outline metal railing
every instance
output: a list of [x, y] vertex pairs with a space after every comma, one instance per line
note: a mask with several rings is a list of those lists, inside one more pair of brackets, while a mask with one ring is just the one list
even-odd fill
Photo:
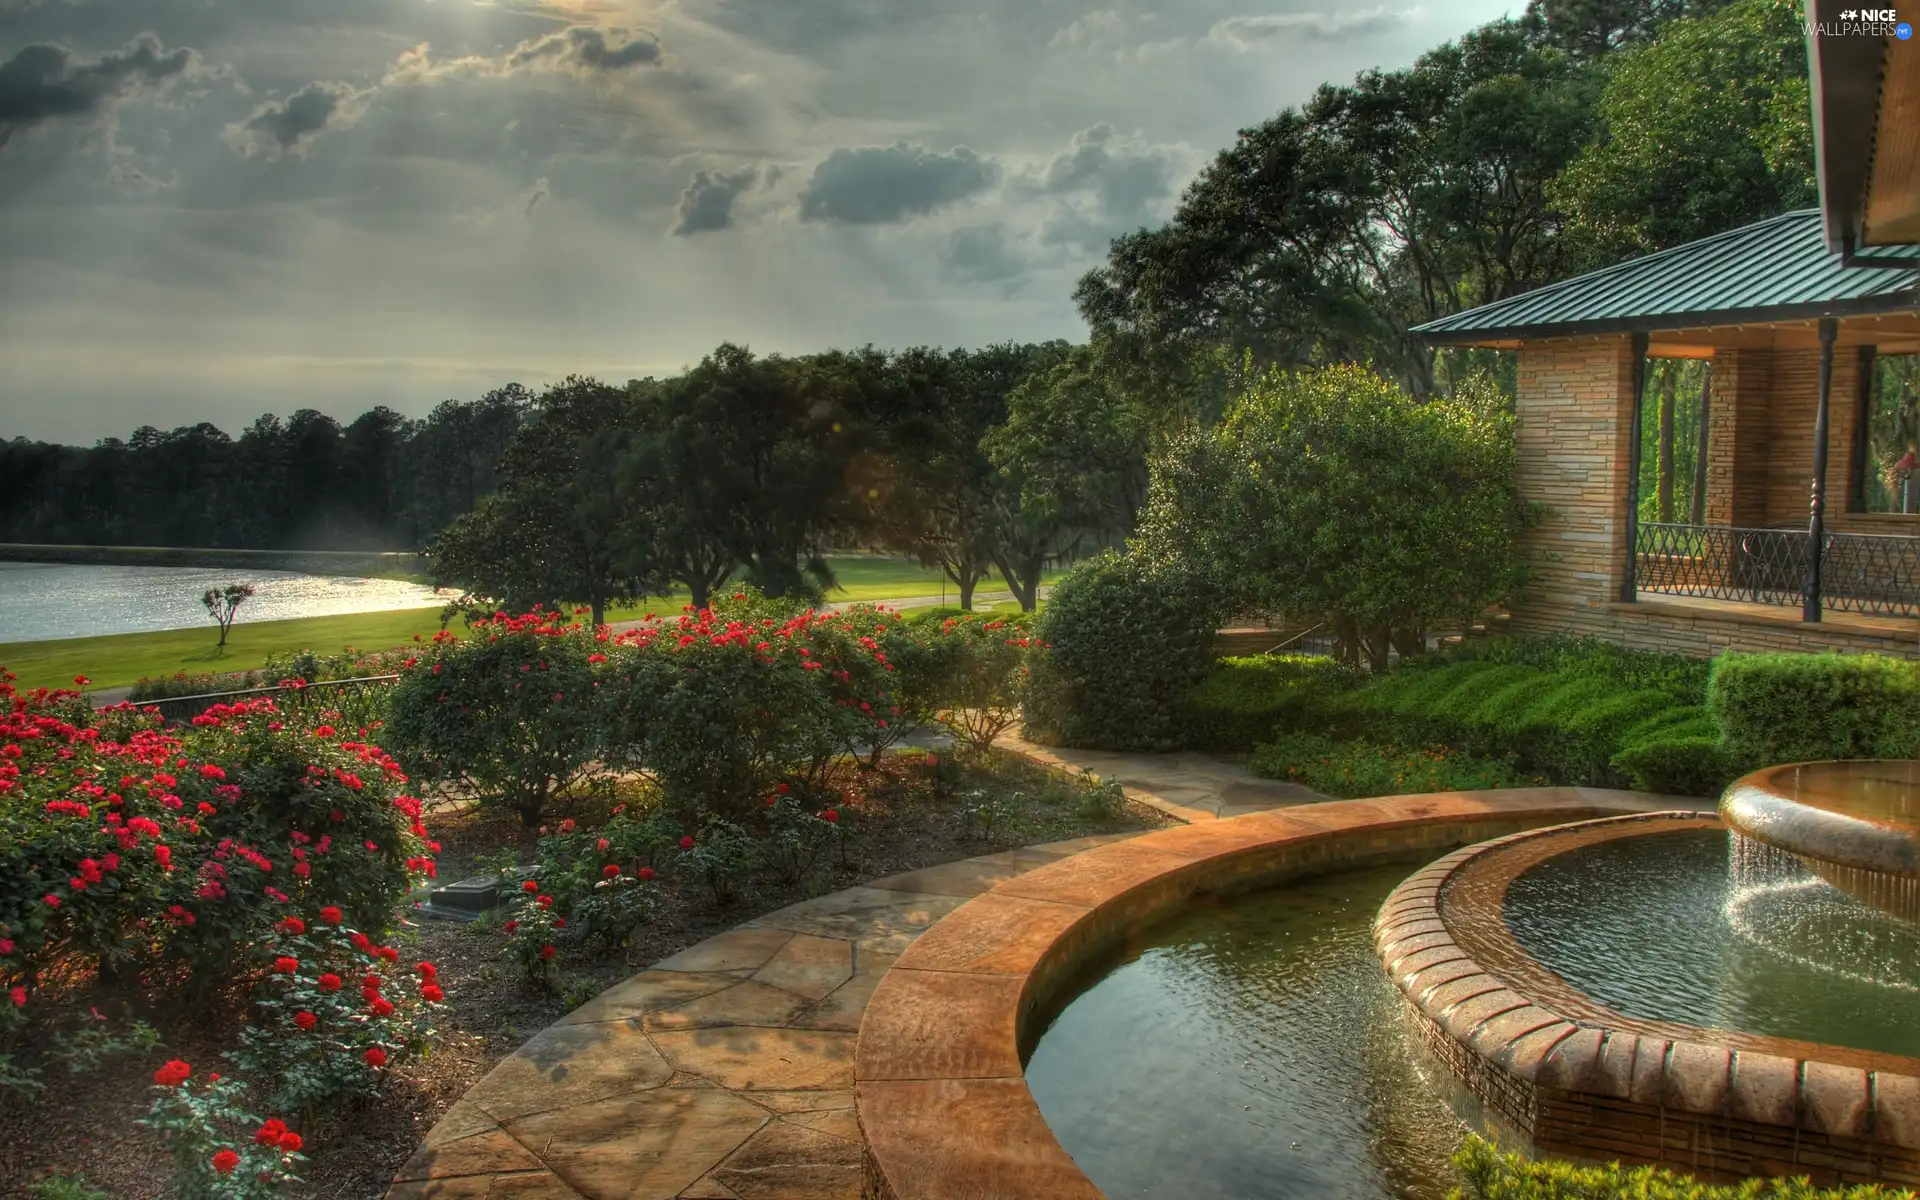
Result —
[[399, 674], [386, 675], [320, 682], [298, 686], [279, 685], [131, 702], [140, 708], [156, 708], [167, 724], [187, 724], [217, 705], [264, 698], [270, 699], [285, 712], [302, 712], [315, 709], [341, 712], [344, 720], [359, 725], [378, 715], [385, 691], [399, 680]]
[[[1795, 607], [1803, 606], [1809, 574], [1810, 534], [1803, 529], [1762, 529], [1641, 522], [1636, 538], [1635, 591]], [[1920, 615], [1920, 537], [1829, 532], [1822, 537], [1821, 574], [1822, 607], [1829, 610], [1902, 617]]]

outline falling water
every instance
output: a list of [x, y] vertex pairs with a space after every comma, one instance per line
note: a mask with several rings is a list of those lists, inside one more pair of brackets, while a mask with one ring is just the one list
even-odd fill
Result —
[[[1760, 948], [1810, 969], [1884, 987], [1920, 993], [1920, 940], [1913, 928], [1888, 912], [1915, 912], [1916, 893], [1914, 881], [1825, 864], [1818, 875], [1794, 855], [1734, 831], [1729, 838], [1729, 868], [1725, 915], [1736, 935]], [[1856, 894], [1872, 902], [1872, 908], [1853, 898]]]

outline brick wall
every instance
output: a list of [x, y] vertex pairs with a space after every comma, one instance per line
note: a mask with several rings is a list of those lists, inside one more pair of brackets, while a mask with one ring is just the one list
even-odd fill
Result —
[[[1631, 646], [1705, 657], [1726, 650], [1834, 650], [1920, 656], [1920, 626], [1911, 637], [1830, 624], [1804, 625], [1783, 608], [1777, 621], [1744, 620], [1726, 615], [1678, 613], [1617, 604], [1623, 572], [1633, 362], [1629, 337], [1622, 335], [1543, 342], [1519, 350], [1516, 410], [1520, 487], [1524, 497], [1545, 503], [1551, 511], [1524, 542], [1534, 579], [1513, 605], [1510, 627], [1515, 633], [1589, 635]], [[1722, 350], [1715, 359], [1709, 432], [1708, 521], [1744, 527], [1801, 524], [1807, 519], [1819, 351], [1739, 350]], [[1831, 529], [1853, 525], [1845, 511], [1851, 487], [1849, 450], [1857, 413], [1858, 355], [1850, 346], [1835, 351], [1830, 413], [1827, 515]]]

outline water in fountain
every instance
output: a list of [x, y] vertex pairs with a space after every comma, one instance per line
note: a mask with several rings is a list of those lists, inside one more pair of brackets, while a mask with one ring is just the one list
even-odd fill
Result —
[[[1888, 913], [1900, 910], [1915, 881], [1826, 864], [1818, 875], [1797, 856], [1735, 831], [1729, 834], [1726, 915], [1729, 926], [1744, 941], [1807, 968], [1878, 986], [1920, 992], [1920, 962], [1915, 961], [1916, 939], [1913, 928]], [[1821, 876], [1834, 871], [1851, 871], [1864, 877], [1847, 881], [1872, 893], [1866, 905], [1855, 899], [1853, 886], [1844, 891]]]

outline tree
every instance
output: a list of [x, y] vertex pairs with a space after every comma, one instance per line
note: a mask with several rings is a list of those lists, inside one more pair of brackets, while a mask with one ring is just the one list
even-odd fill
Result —
[[1584, 265], [1596, 266], [1690, 241], [1816, 202], [1805, 40], [1795, 9], [1772, 0], [1738, 0], [1715, 13], [1671, 22], [1654, 42], [1613, 56], [1598, 111], [1605, 130], [1552, 183], [1550, 199], [1572, 218]]
[[430, 573], [436, 585], [456, 587], [521, 608], [537, 601], [589, 606], [594, 624], [602, 624], [609, 601], [628, 601], [662, 588], [658, 580], [638, 570], [626, 551], [626, 514], [612, 478], [589, 448], [627, 421], [630, 409], [628, 391], [572, 375], [541, 395], [531, 418], [517, 430], [498, 466], [502, 486], [473, 512], [443, 531], [430, 548]]
[[1440, 621], [1466, 621], [1510, 595], [1525, 577], [1517, 536], [1534, 517], [1516, 491], [1513, 428], [1501, 395], [1487, 384], [1463, 386], [1453, 397], [1423, 403], [1359, 366], [1345, 365], [1298, 373], [1270, 370], [1257, 377], [1215, 430], [1183, 434], [1156, 458], [1152, 491], [1136, 551], [1151, 561], [1182, 562], [1238, 607], [1280, 612], [1295, 620], [1331, 620], [1348, 660], [1384, 668], [1390, 648], [1417, 654], [1427, 629]]
[[224, 647], [238, 608], [245, 600], [255, 595], [256, 589], [250, 584], [230, 584], [223, 588], [205, 590], [201, 601], [219, 627], [219, 647]]

